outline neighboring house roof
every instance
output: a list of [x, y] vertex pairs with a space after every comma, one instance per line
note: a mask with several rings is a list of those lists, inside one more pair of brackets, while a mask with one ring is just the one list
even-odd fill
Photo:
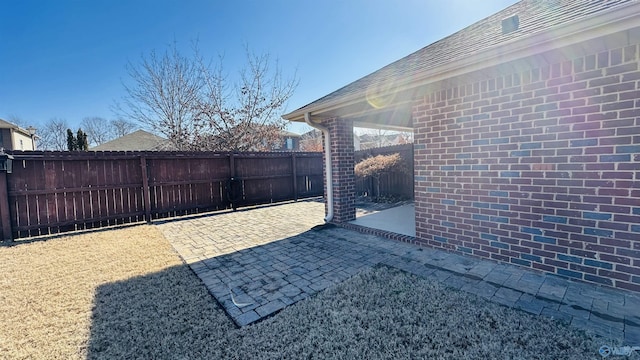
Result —
[[283, 130], [281, 132], [280, 130], [280, 135], [283, 137], [300, 138], [302, 135], [295, 133]]
[[0, 128], [18, 128], [18, 126], [14, 124], [9, 122], [2, 119], [0, 119]]
[[21, 133], [26, 136], [29, 137], [31, 136], [28, 130], [22, 128], [15, 124], [14, 124], [2, 119], [0, 119], [0, 129], [4, 128], [5, 129], [12, 129], [16, 131]]
[[[357, 122], [358, 118], [386, 107], [391, 103], [410, 102], [416, 94], [411, 89], [430, 83], [484, 68], [489, 66], [606, 35], [637, 26], [640, 15], [640, 2], [628, 0], [523, 0], [466, 28], [421, 49], [311, 103], [283, 116], [287, 120], [304, 121], [304, 114], [308, 112], [312, 116], [332, 117], [349, 116]], [[503, 20], [508, 21], [514, 15], [518, 16], [518, 28], [514, 31], [503, 34]], [[398, 109], [390, 109], [386, 115], [394, 115]], [[402, 125], [410, 127], [410, 122]], [[403, 114], [410, 118], [410, 113]]]
[[134, 132], [115, 139], [89, 149], [91, 151], [153, 151], [168, 150], [171, 148], [170, 143], [168, 140], [156, 135], [143, 130], [138, 130]]

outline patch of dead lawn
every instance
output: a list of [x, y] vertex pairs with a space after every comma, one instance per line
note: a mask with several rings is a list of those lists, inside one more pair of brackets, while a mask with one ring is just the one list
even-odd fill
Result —
[[46, 241], [33, 242], [0, 248], [0, 323], [2, 327], [0, 334], [0, 358], [6, 355], [10, 358], [59, 359], [81, 358], [86, 355], [95, 290], [103, 284], [157, 272], [183, 263], [157, 229], [149, 225], [141, 225], [122, 229], [93, 232], [56, 238]]

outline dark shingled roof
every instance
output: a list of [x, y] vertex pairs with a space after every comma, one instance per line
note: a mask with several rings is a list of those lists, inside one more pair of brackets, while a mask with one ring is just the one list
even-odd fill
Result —
[[168, 140], [143, 130], [138, 130], [134, 132], [115, 139], [97, 146], [90, 149], [90, 151], [157, 151], [170, 150], [170, 144]]
[[[421, 73], [441, 67], [484, 50], [518, 39], [522, 39], [532, 35], [612, 8], [635, 0], [523, 0], [497, 13], [421, 49], [315, 101], [291, 113], [305, 112], [309, 109], [333, 103], [339, 99], [360, 93], [364, 93], [368, 88], [389, 82], [390, 80], [411, 79]], [[502, 20], [518, 14], [519, 22], [519, 28], [515, 31], [503, 35]]]

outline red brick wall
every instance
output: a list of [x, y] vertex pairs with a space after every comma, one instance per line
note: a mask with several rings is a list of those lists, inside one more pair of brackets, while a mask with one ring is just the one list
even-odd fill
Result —
[[328, 127], [330, 133], [331, 143], [331, 148], [334, 203], [334, 222], [347, 222], [355, 219], [355, 186], [354, 163], [353, 126], [352, 121], [344, 119], [331, 119], [323, 121], [323, 125]]
[[520, 61], [437, 84], [414, 104], [416, 230], [418, 242], [432, 246], [515, 264], [593, 283], [640, 291], [640, 80], [638, 35], [638, 31], [615, 35], [615, 48], [606, 49], [606, 40]]

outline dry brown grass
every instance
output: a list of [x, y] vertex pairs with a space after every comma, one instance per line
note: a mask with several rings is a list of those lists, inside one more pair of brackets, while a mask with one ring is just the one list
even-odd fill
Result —
[[0, 325], [0, 358], [68, 359], [85, 357], [88, 343], [95, 292], [99, 285], [157, 272], [172, 266], [181, 265], [181, 261], [161, 234], [152, 226], [145, 225], [115, 230], [95, 232], [0, 248]]
[[288, 358], [341, 359], [364, 358], [368, 359], [429, 358], [456, 359], [494, 358], [509, 359], [574, 359], [599, 358], [595, 338], [550, 320], [500, 306], [468, 293], [448, 289], [437, 282], [383, 267], [360, 274], [311, 298], [291, 306], [269, 319], [238, 330], [194, 274], [180, 260], [160, 233], [151, 226], [136, 227], [84, 234], [46, 241], [0, 248], [0, 325], [0, 359], [69, 359], [78, 358], [101, 359], [257, 359]]

